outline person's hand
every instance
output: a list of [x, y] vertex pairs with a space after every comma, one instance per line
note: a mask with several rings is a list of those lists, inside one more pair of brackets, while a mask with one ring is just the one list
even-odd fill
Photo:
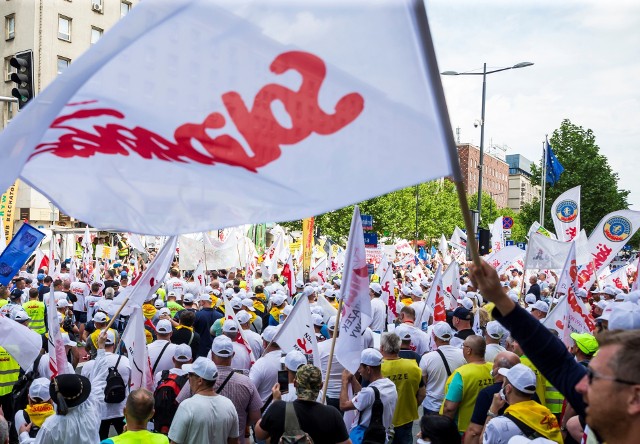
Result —
[[108, 330], [106, 328], [102, 330], [97, 339], [98, 349], [104, 349], [107, 337], [107, 332]]
[[21, 434], [24, 432], [25, 432], [29, 433], [32, 426], [32, 423], [25, 423], [19, 427], [19, 434]]
[[497, 415], [499, 415], [499, 411], [506, 405], [506, 401], [501, 398], [499, 393], [497, 393], [493, 395], [493, 397], [492, 402], [489, 411]]
[[342, 373], [342, 379], [343, 383], [347, 383], [351, 381], [353, 377], [353, 373], [352, 375], [348, 370], [344, 369]]
[[273, 398], [273, 401], [281, 400], [282, 396], [280, 389], [280, 384], [278, 383], [276, 383], [272, 388], [271, 390]]

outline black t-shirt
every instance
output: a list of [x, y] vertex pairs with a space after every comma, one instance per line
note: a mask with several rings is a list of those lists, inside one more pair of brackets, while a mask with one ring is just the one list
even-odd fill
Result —
[[473, 329], [463, 329], [465, 330], [461, 330], [456, 333], [455, 332], [455, 337], [459, 338], [463, 340], [467, 338], [468, 336], [475, 335], [475, 331], [474, 333]]
[[[320, 444], [324, 443], [331, 444], [346, 441], [349, 437], [344, 421], [339, 411], [333, 407], [323, 405], [317, 402], [300, 400], [296, 400], [293, 404], [298, 420], [300, 426], [311, 438], [315, 444]], [[260, 427], [270, 435], [270, 442], [277, 443], [280, 439], [284, 431], [286, 402], [282, 401], [274, 401], [266, 411], [263, 416], [260, 423]]]
[[103, 282], [104, 288], [105, 291], [108, 288], [116, 286], [114, 285], [119, 285], [119, 284], [116, 280], [108, 279]]
[[[198, 354], [200, 341], [200, 337], [198, 333], [192, 331], [187, 328], [182, 328], [178, 329], [175, 329], [171, 337], [171, 342], [175, 344], [189, 344], [192, 351], [192, 355], [194, 359], [199, 356]], [[191, 337], [193, 332], [193, 338]], [[190, 344], [189, 343], [190, 339], [191, 340]]]
[[536, 283], [534, 284], [532, 284], [527, 293], [528, 294], [534, 294], [536, 298], [536, 300], [540, 300], [540, 286]]
[[401, 358], [408, 359], [414, 359], [418, 364], [419, 365], [421, 358], [421, 356], [416, 352], [411, 350], [407, 350], [401, 349], [399, 353], [399, 357]]

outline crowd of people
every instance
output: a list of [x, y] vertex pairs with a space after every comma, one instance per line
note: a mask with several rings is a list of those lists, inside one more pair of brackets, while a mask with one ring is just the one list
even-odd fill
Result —
[[[344, 289], [338, 272], [326, 282], [297, 280], [291, 293], [281, 275], [256, 272], [249, 276], [242, 270], [208, 270], [206, 286], [200, 284], [173, 264], [159, 290], [149, 295], [143, 306], [151, 381], [150, 388], [130, 388], [133, 361], [129, 359], [121, 337], [129, 319], [119, 314], [118, 294], [131, 283], [132, 265], [125, 256], [119, 263], [105, 264], [100, 280], [88, 281], [80, 270], [75, 277], [66, 262], [54, 277], [46, 267], [28, 272], [25, 266], [8, 287], [0, 288], [0, 314], [42, 335], [42, 352], [30, 368], [22, 369], [8, 351], [0, 347], [0, 443], [247, 443], [252, 442], [379, 443], [494, 443], [542, 442], [635, 443], [640, 422], [640, 309], [637, 292], [626, 292], [610, 287], [577, 292], [597, 320], [595, 332], [573, 332], [568, 347], [558, 336], [558, 330], [542, 322], [561, 296], [553, 288], [558, 277], [542, 273], [526, 278], [516, 267], [501, 276], [489, 265], [461, 265], [459, 298], [447, 297], [446, 321], [434, 321], [433, 309], [425, 301], [432, 285], [435, 263], [395, 267], [395, 304], [385, 303], [378, 275], [370, 275], [371, 324], [361, 332], [363, 345], [357, 372], [350, 373], [334, 354], [333, 340], [340, 335], [342, 322], [336, 315]], [[315, 360], [297, 350], [283, 351], [275, 338], [297, 302], [308, 299], [319, 353]], [[67, 359], [54, 376], [49, 365], [47, 306], [53, 296]], [[417, 279], [410, 268], [419, 266], [425, 278]], [[227, 307], [232, 307], [234, 319], [228, 319]]]

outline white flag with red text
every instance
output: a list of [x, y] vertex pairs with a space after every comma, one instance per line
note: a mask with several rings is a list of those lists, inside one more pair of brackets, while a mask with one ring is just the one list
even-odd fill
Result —
[[629, 289], [628, 275], [627, 274], [628, 266], [624, 266], [617, 269], [616, 270], [599, 276], [603, 285], [613, 286], [613, 287], [621, 289]]
[[143, 313], [141, 307], [134, 307], [129, 318], [127, 325], [122, 335], [122, 341], [125, 345], [131, 366], [130, 385], [131, 390], [142, 388], [149, 390], [153, 390], [153, 384], [154, 380], [149, 360], [146, 344], [146, 338]]
[[574, 239], [580, 231], [580, 196], [581, 186], [577, 186], [566, 191], [559, 196], [554, 202], [551, 208], [551, 214], [558, 240], [568, 242]]
[[451, 246], [459, 250], [466, 251], [467, 237], [466, 233], [461, 230], [458, 226], [456, 226], [449, 242]]
[[353, 373], [357, 372], [360, 362], [360, 355], [364, 345], [363, 335], [364, 331], [369, 325], [371, 321], [371, 303], [369, 293], [369, 279], [366, 259], [364, 238], [359, 208], [356, 204], [354, 210], [349, 235], [341, 289], [341, 294], [343, 301], [340, 323], [340, 329], [335, 348], [336, 357], [343, 367]]
[[293, 350], [297, 350], [308, 356], [311, 355], [309, 362], [317, 366], [320, 364], [314, 326], [311, 314], [308, 298], [304, 297], [298, 300], [290, 314], [279, 328], [274, 340], [285, 354]]
[[[254, 354], [250, 346], [248, 341], [245, 336], [244, 331], [238, 323], [238, 331], [239, 333], [236, 340], [238, 343], [245, 347], [250, 357], [251, 364], [255, 363], [257, 358]], [[236, 318], [236, 314], [232, 306], [230, 300], [223, 296], [224, 301], [225, 315], [225, 321], [232, 320], [237, 322]]]
[[[12, 147], [0, 153], [0, 189], [6, 189], [19, 174], [66, 212], [96, 227], [150, 234], [172, 234], [196, 232], [248, 223], [298, 219], [313, 214], [319, 214], [433, 178], [453, 175], [447, 147], [454, 148], [423, 0], [312, 2], [225, 0], [158, 0], [141, 2], [32, 101], [0, 135], [0, 146]], [[105, 211], [99, 194], [134, 199]], [[69, 193], [66, 185], [52, 178], [52, 174], [73, 176], [82, 186]], [[300, 172], [301, 165], [332, 165], [325, 176]], [[200, 70], [180, 70], [193, 60], [207, 60]], [[364, 155], [387, 160], [373, 165], [361, 162]], [[403, 171], [384, 180], [369, 180], [390, 171]], [[97, 170], [118, 171], [118, 175], [95, 175]]]
[[454, 261], [450, 264], [442, 275], [442, 281], [443, 291], [449, 302], [447, 306], [448, 309], [455, 309], [457, 306], [457, 301], [460, 297], [460, 275], [458, 263]]
[[512, 246], [507, 246], [498, 251], [495, 251], [488, 255], [482, 258], [497, 270], [496, 271], [500, 274], [504, 272], [508, 266], [516, 263], [518, 259], [524, 259], [525, 251], [516, 246], [510, 245]]
[[315, 277], [320, 284], [327, 282], [327, 271], [328, 257], [324, 256], [318, 260], [312, 268], [309, 274], [310, 279]]
[[431, 310], [423, 309], [421, 316], [421, 321], [420, 323], [422, 330], [426, 330], [430, 315], [433, 314], [433, 323], [441, 321], [446, 321], [446, 317], [444, 295], [442, 277], [442, 265], [439, 265], [436, 272], [428, 295], [425, 302], [424, 307], [428, 306]]
[[504, 238], [503, 217], [500, 215], [490, 227], [491, 233], [491, 246], [492, 252], [496, 252], [501, 250], [504, 246]]

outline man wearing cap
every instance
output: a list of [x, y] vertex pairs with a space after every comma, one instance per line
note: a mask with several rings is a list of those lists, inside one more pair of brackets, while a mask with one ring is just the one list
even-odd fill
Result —
[[157, 371], [154, 375], [154, 387], [158, 386], [162, 380], [166, 380], [169, 375], [184, 376], [186, 372], [183, 367], [193, 361], [191, 348], [185, 344], [180, 344], [175, 347], [172, 358], [172, 367], [168, 370]]
[[249, 297], [245, 298], [247, 299], [242, 300], [242, 310], [246, 311], [250, 316], [250, 325], [249, 323], [250, 330], [259, 335], [263, 329], [263, 325], [262, 318], [256, 313], [256, 309], [254, 306], [254, 301]]
[[189, 384], [192, 396], [180, 403], [172, 423], [168, 436], [172, 443], [179, 444], [204, 443], [238, 443], [239, 433], [239, 423], [236, 409], [231, 401], [225, 397], [216, 394], [214, 387], [218, 378], [218, 371], [214, 362], [208, 359], [200, 357], [192, 364], [188, 364], [183, 367], [189, 373]]
[[547, 303], [541, 300], [540, 300], [529, 306], [531, 315], [540, 321], [544, 320], [549, 310], [549, 307]]
[[535, 373], [537, 380], [537, 384], [536, 393], [539, 399], [542, 404], [546, 404], [546, 390], [547, 382], [545, 377], [535, 366], [531, 361], [524, 353], [518, 341], [511, 335], [507, 340], [507, 349], [513, 352], [520, 357], [520, 362], [528, 367]]
[[174, 292], [177, 299], [181, 300], [184, 293], [186, 284], [185, 281], [180, 278], [180, 272], [177, 268], [172, 268], [169, 273], [170, 277], [165, 283], [165, 288], [169, 293]]
[[444, 398], [446, 382], [451, 373], [466, 363], [461, 349], [450, 345], [450, 342], [453, 337], [453, 331], [448, 323], [440, 321], [434, 324], [432, 329], [433, 339], [438, 350], [423, 355], [419, 365], [422, 371], [423, 378], [426, 388], [426, 396], [422, 404], [425, 415], [438, 415]]
[[574, 332], [569, 335], [573, 341], [573, 344], [569, 351], [574, 355], [577, 362], [585, 367], [588, 367], [590, 362], [594, 355], [598, 350], [598, 342], [594, 336], [588, 333], [576, 333]]
[[239, 326], [236, 320], [232, 319], [226, 319], [222, 329], [223, 335], [231, 339], [234, 349], [234, 356], [231, 364], [234, 369], [239, 370], [249, 370], [251, 366], [251, 356], [245, 345], [238, 342], [239, 332]]
[[191, 347], [193, 356], [197, 356], [198, 354], [200, 339], [200, 335], [194, 331], [193, 327], [195, 320], [195, 312], [188, 310], [183, 310], [179, 318], [180, 322], [176, 327], [170, 341], [175, 344], [186, 344]]
[[499, 344], [505, 334], [505, 330], [498, 321], [491, 321], [487, 323], [484, 332], [484, 337], [486, 342], [485, 361], [492, 363], [497, 355], [507, 350]]
[[299, 368], [307, 364], [307, 358], [303, 353], [297, 350], [292, 350], [280, 359], [284, 370], [286, 370], [288, 375], [288, 384], [285, 388], [278, 383], [272, 388], [272, 392], [274, 400], [281, 400], [287, 402], [294, 402], [297, 398], [295, 383], [296, 373]]
[[[361, 351], [360, 364], [358, 371], [363, 381], [368, 383], [367, 387], [362, 387], [355, 377], [346, 368], [343, 372], [342, 379], [342, 386], [340, 394], [340, 409], [344, 411], [357, 410], [357, 414], [349, 431], [351, 440], [356, 444], [361, 443], [364, 432], [370, 424], [373, 404], [376, 397], [375, 388], [379, 397], [383, 404], [382, 421], [385, 428], [388, 432], [393, 423], [393, 418], [398, 398], [395, 384], [388, 378], [383, 377], [382, 372], [383, 355], [378, 351], [372, 348], [368, 348]], [[351, 400], [348, 396], [348, 391], [349, 383], [355, 395]]]
[[369, 286], [369, 293], [371, 300], [371, 310], [372, 320], [370, 326], [371, 330], [377, 333], [385, 332], [386, 322], [386, 306], [380, 298], [383, 289], [379, 283], [371, 283]]
[[184, 311], [190, 311], [194, 313], [194, 316], [197, 311], [194, 306], [195, 302], [195, 298], [193, 294], [189, 293], [185, 293], [182, 298], [183, 308], [176, 313], [173, 318], [175, 322], [179, 322], [180, 316]]
[[261, 356], [263, 351], [262, 338], [259, 334], [252, 330], [251, 315], [244, 310], [240, 310], [236, 315], [236, 319], [242, 330], [243, 337], [245, 338], [252, 350], [253, 354], [257, 357]]
[[[494, 395], [492, 404], [487, 413], [488, 417], [483, 436], [483, 443], [495, 443], [506, 442], [514, 436], [541, 436], [558, 443], [563, 442], [559, 424], [554, 414], [544, 406], [532, 400], [536, 390], [536, 376], [532, 370], [523, 364], [517, 364], [510, 368], [501, 368], [497, 371], [504, 377], [502, 389], [500, 393]], [[499, 416], [499, 409], [503, 408], [505, 404], [509, 404], [503, 415]]]
[[454, 311], [452, 316], [452, 320], [453, 326], [456, 331], [454, 337], [460, 340], [455, 342], [460, 342], [465, 340], [468, 337], [475, 334], [474, 330], [471, 328], [472, 316], [471, 311], [463, 306], [458, 306]]
[[272, 396], [271, 388], [277, 383], [277, 373], [281, 367], [280, 359], [282, 353], [280, 347], [273, 340], [278, 330], [276, 327], [270, 326], [263, 331], [262, 335], [264, 350], [264, 355], [258, 359], [251, 368], [249, 373], [249, 377], [256, 387], [263, 403], [263, 407], [267, 405], [271, 402]]
[[415, 326], [416, 314], [414, 310], [409, 306], [404, 306], [400, 311], [398, 317], [400, 324], [398, 327], [402, 326], [404, 328], [411, 334], [411, 346], [414, 351], [421, 355], [425, 353], [429, 350], [429, 336], [419, 328]]
[[[350, 442], [347, 430], [340, 414], [333, 408], [316, 402], [322, 387], [322, 375], [320, 369], [309, 364], [300, 365], [296, 373], [294, 385], [297, 396], [291, 404], [302, 431], [306, 432], [314, 443], [331, 443], [346, 444]], [[285, 428], [286, 411], [288, 403], [277, 399], [280, 391], [274, 390], [274, 402], [266, 411], [263, 417], [255, 427], [256, 440], [269, 440], [273, 443], [279, 442]]]
[[217, 319], [221, 319], [223, 315], [212, 307], [212, 299], [210, 294], [206, 293], [202, 293], [199, 298], [200, 310], [197, 311], [194, 323], [194, 331], [200, 335], [200, 343], [198, 355], [203, 357], [206, 356], [211, 347], [213, 339], [210, 333], [211, 327]]
[[15, 419], [14, 424], [17, 436], [21, 427], [30, 424], [29, 432], [25, 432], [20, 438], [20, 442], [30, 442], [29, 438], [35, 438], [40, 428], [46, 419], [55, 413], [49, 391], [50, 379], [42, 377], [32, 381], [28, 391], [28, 404], [24, 410], [18, 410], [15, 415]]
[[[86, 338], [86, 350], [92, 360], [97, 354], [97, 340], [101, 332], [106, 326], [109, 321], [108, 316], [103, 311], [99, 311], [94, 314], [93, 321], [95, 330]], [[116, 342], [119, 340], [117, 332], [112, 328], [110, 328], [109, 331], [113, 331], [116, 336]], [[85, 330], [85, 335], [87, 334], [87, 330]]]
[[448, 379], [445, 388], [445, 394], [440, 413], [456, 421], [459, 432], [464, 433], [469, 425], [476, 399], [481, 389], [494, 383], [491, 374], [492, 364], [486, 363], [484, 359], [486, 347], [484, 339], [476, 334], [465, 338], [463, 345], [463, 355], [467, 363], [456, 369]]
[[286, 304], [286, 296], [277, 293], [272, 296], [270, 300], [271, 304], [271, 308], [269, 312], [270, 313], [268, 326], [275, 326], [279, 325], [280, 321], [280, 315], [281, 311], [285, 308]]
[[171, 322], [167, 319], [160, 319], [156, 326], [156, 331], [157, 339], [147, 346], [148, 350], [148, 355], [153, 374], [167, 370], [170, 370], [173, 366], [173, 361], [172, 361], [177, 345], [170, 342], [173, 331]]
[[183, 309], [181, 305], [176, 302], [176, 300], [178, 296], [176, 292], [174, 291], [169, 291], [167, 294], [167, 301], [166, 305], [168, 309], [169, 309], [171, 314], [171, 318], [174, 318], [179, 311]]
[[400, 337], [393, 333], [383, 333], [380, 342], [380, 351], [384, 357], [381, 369], [384, 377], [388, 378], [395, 384], [398, 396], [393, 417], [394, 435], [393, 444], [408, 444], [413, 443], [412, 429], [414, 421], [418, 419], [418, 407], [423, 401], [426, 395], [425, 388], [422, 378], [422, 373], [415, 360], [403, 359], [399, 357], [400, 347]]
[[[123, 411], [126, 401], [126, 399], [119, 403], [103, 403], [101, 410], [101, 421], [99, 429], [100, 439], [106, 439], [109, 435], [109, 430], [112, 424], [118, 434], [122, 433], [124, 425], [124, 416]], [[116, 341], [115, 332], [108, 330], [104, 347], [105, 353], [105, 357], [103, 365], [109, 368], [116, 367], [122, 378], [126, 386], [129, 387], [128, 383], [130, 379], [131, 369], [128, 358], [114, 353]], [[98, 362], [94, 360], [86, 363], [82, 368], [82, 376], [87, 377], [94, 386], [99, 385], [103, 382], [98, 380], [98, 378], [104, 378], [105, 385], [107, 375], [99, 374], [93, 372], [93, 368]]]

